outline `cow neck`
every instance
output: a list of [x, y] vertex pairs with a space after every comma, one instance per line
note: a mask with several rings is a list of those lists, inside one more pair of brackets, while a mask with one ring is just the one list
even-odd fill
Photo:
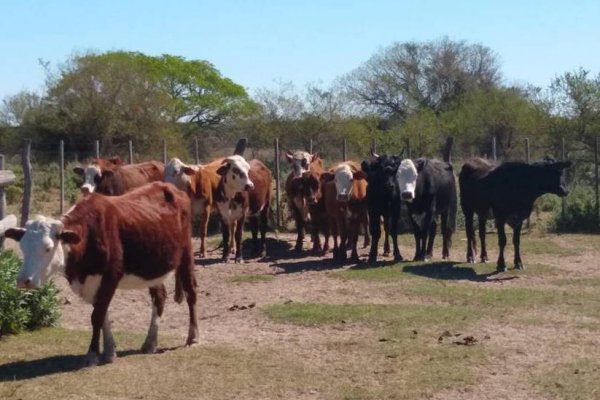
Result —
[[[85, 209], [81, 209], [77, 207], [64, 215], [61, 219], [63, 223], [63, 231], [68, 230], [76, 232], [80, 238], [80, 242], [74, 245], [60, 243], [63, 251], [63, 257], [62, 268], [68, 281], [71, 282], [76, 278], [82, 279], [83, 277], [78, 275], [78, 271], [70, 266], [76, 264], [81, 258], [88, 244], [88, 223], [84, 218], [93, 218], [93, 211], [88, 208], [85, 200], [77, 205]], [[90, 201], [91, 199], [86, 200]]]

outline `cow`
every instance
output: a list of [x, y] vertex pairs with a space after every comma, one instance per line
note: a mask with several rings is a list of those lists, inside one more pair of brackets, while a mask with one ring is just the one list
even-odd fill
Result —
[[141, 349], [145, 353], [154, 353], [157, 349], [157, 335], [167, 293], [164, 284], [165, 280], [175, 275], [175, 300], [180, 304], [185, 293], [189, 310], [189, 328], [186, 345], [194, 345], [198, 339], [198, 328], [196, 310], [196, 282], [193, 263], [190, 212], [190, 201], [186, 194], [163, 182], [153, 182], [120, 196], [105, 196], [93, 193], [81, 200], [59, 220], [38, 216], [27, 222], [25, 228], [14, 228], [6, 231], [5, 236], [19, 241], [23, 256], [23, 264], [17, 278], [17, 287], [30, 289], [38, 288], [46, 282], [53, 273], [63, 271], [73, 291], [94, 307], [91, 317], [92, 327], [92, 337], [85, 363], [90, 366], [98, 364], [100, 352], [100, 333], [102, 329], [104, 346], [103, 361], [112, 362], [116, 358], [115, 346], [108, 314], [109, 305], [116, 289], [139, 289], [148, 288], [152, 299], [152, 316], [147, 337]]
[[372, 151], [373, 160], [367, 161], [363, 161], [361, 165], [362, 170], [367, 174], [367, 204], [369, 220], [369, 229], [371, 236], [371, 245], [369, 255], [369, 262], [376, 262], [378, 249], [378, 245], [381, 234], [381, 219], [383, 219], [385, 234], [386, 245], [384, 245], [384, 254], [389, 253], [388, 233], [392, 235], [394, 261], [402, 261], [402, 256], [399, 249], [397, 240], [401, 201], [396, 176], [401, 160], [399, 156], [378, 155]]
[[[216, 211], [214, 204], [214, 199], [220, 179], [217, 171], [221, 166], [226, 157], [220, 157], [207, 164], [191, 165], [184, 163], [177, 158], [171, 159], [165, 168], [164, 180], [174, 185], [181, 190], [185, 191], [191, 197], [192, 215], [200, 217], [200, 257], [207, 257], [206, 239], [208, 231], [209, 218], [212, 212]], [[243, 138], [238, 141], [234, 150], [233, 155], [237, 155], [242, 156], [247, 146], [247, 139]]]
[[78, 166], [73, 169], [74, 172], [84, 178], [84, 182], [81, 187], [81, 192], [85, 195], [95, 192], [112, 196], [121, 195], [130, 190], [150, 182], [159, 181], [163, 180], [164, 170], [164, 164], [156, 161], [151, 161], [134, 164], [125, 165], [118, 156], [107, 160], [103, 159], [92, 159], [90, 163], [85, 168]]
[[420, 158], [414, 161], [409, 159], [402, 160], [396, 175], [400, 192], [401, 200], [406, 203], [415, 239], [415, 252], [414, 261], [422, 261], [432, 258], [434, 241], [437, 227], [437, 218], [441, 219], [441, 231], [443, 240], [442, 259], [448, 259], [451, 240], [456, 224], [457, 200], [456, 186], [452, 163], [432, 159]]
[[[327, 172], [322, 175], [325, 208], [329, 223], [330, 230], [333, 234], [333, 259], [344, 263], [347, 259], [347, 248], [351, 248], [351, 260], [357, 262], [359, 259], [357, 249], [358, 236], [360, 228], [367, 220], [367, 202], [366, 197], [367, 189], [366, 174], [356, 162], [344, 162], [337, 165], [332, 172]], [[340, 243], [338, 247], [337, 239], [338, 233], [340, 237]], [[325, 243], [328, 243], [327, 233]]]
[[288, 160], [292, 165], [292, 170], [288, 175], [285, 188], [288, 205], [291, 214], [295, 222], [297, 233], [295, 251], [302, 251], [306, 224], [311, 221], [311, 235], [313, 243], [313, 252], [320, 252], [321, 248], [318, 234], [321, 223], [314, 217], [322, 211], [322, 206], [318, 204], [320, 197], [320, 176], [324, 172], [322, 160], [317, 153], [311, 155], [305, 152], [299, 151], [292, 153], [288, 151], [286, 155]]
[[476, 245], [473, 222], [474, 213], [478, 216], [481, 245], [481, 262], [487, 262], [488, 258], [485, 243], [486, 220], [493, 216], [498, 233], [499, 253], [497, 264], [497, 272], [506, 271], [506, 264], [504, 258], [504, 249], [506, 245], [505, 222], [513, 228], [514, 263], [515, 269], [524, 269], [520, 253], [520, 236], [523, 220], [530, 216], [534, 201], [543, 194], [550, 193], [563, 197], [568, 194], [563, 171], [571, 165], [571, 161], [556, 161], [549, 158], [530, 164], [522, 162], [506, 162], [496, 165], [484, 159], [476, 158], [468, 161], [462, 166], [459, 176], [460, 202], [464, 214], [467, 237], [467, 261], [473, 263], [475, 259]]
[[[234, 235], [235, 247], [235, 263], [242, 262], [241, 245], [243, 228], [246, 218], [250, 218], [254, 256], [264, 256], [266, 252], [266, 233], [270, 208], [272, 177], [271, 171], [260, 161], [255, 159], [248, 162], [242, 157], [237, 155], [227, 157], [217, 171], [220, 178], [215, 198], [215, 202], [222, 220], [223, 248], [223, 261], [227, 261], [230, 251], [230, 236]], [[261, 236], [260, 244], [258, 240], [259, 228]]]

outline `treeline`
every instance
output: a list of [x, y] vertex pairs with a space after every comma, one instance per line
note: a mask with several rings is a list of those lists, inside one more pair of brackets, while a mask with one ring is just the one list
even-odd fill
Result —
[[[600, 78], [583, 69], [560, 74], [544, 88], [509, 84], [502, 75], [498, 56], [486, 46], [443, 38], [437, 41], [396, 43], [379, 51], [355, 69], [341, 76], [329, 87], [314, 84], [300, 89], [284, 82], [275, 88], [259, 90], [251, 96], [242, 86], [225, 77], [209, 62], [168, 55], [150, 56], [133, 52], [117, 52], [76, 54], [58, 66], [42, 65], [46, 72], [45, 92], [40, 94], [25, 91], [6, 97], [0, 109], [0, 146], [5, 153], [17, 153], [23, 138], [33, 139], [33, 148], [54, 149], [60, 139], [65, 140], [67, 151], [80, 153], [82, 157], [92, 154], [94, 140], [100, 140], [104, 155], [123, 148], [132, 139], [139, 154], [160, 154], [163, 139], [167, 139], [170, 152], [192, 160], [192, 138], [199, 137], [201, 154], [207, 157], [215, 147], [233, 143], [239, 136], [247, 136], [253, 149], [271, 147], [274, 138], [279, 138], [284, 148], [307, 147], [311, 139], [325, 156], [339, 158], [342, 139], [347, 138], [351, 156], [365, 157], [373, 138], [387, 152], [401, 152], [409, 138], [413, 155], [437, 155], [447, 136], [455, 136], [456, 152], [459, 156], [490, 154], [492, 137], [496, 138], [498, 156], [503, 159], [524, 159], [524, 137], [529, 138], [534, 148], [534, 156], [560, 155], [561, 139], [566, 140], [570, 154], [593, 157], [594, 138], [600, 133]], [[585, 170], [582, 177], [590, 176]]]

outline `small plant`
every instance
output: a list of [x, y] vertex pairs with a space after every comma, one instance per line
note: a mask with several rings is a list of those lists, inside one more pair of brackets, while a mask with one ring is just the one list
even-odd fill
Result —
[[596, 208], [593, 190], [588, 187], [577, 186], [573, 189], [566, 199], [564, 214], [560, 207], [555, 211], [552, 223], [552, 230], [561, 233], [573, 233], [577, 232], [582, 233], [587, 233], [600, 232], [599, 222], [596, 215]]
[[20, 261], [14, 253], [10, 251], [0, 252], [0, 337], [7, 334], [14, 334], [26, 329], [31, 330], [54, 325], [60, 316], [57, 296], [58, 292], [53, 283], [48, 283], [38, 290], [32, 291], [18, 290], [15, 284], [20, 265]]

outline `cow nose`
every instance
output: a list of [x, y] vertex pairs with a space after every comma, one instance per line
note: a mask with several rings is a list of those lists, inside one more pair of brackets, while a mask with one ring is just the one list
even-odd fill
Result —
[[402, 200], [411, 200], [413, 199], [413, 195], [412, 192], [402, 192], [401, 196]]
[[90, 192], [88, 187], [86, 186], [82, 186], [81, 188], [81, 192], [84, 194], [89, 194]]
[[254, 188], [254, 184], [250, 183], [248, 184], [246, 184], [244, 189], [247, 191], [252, 189]]

